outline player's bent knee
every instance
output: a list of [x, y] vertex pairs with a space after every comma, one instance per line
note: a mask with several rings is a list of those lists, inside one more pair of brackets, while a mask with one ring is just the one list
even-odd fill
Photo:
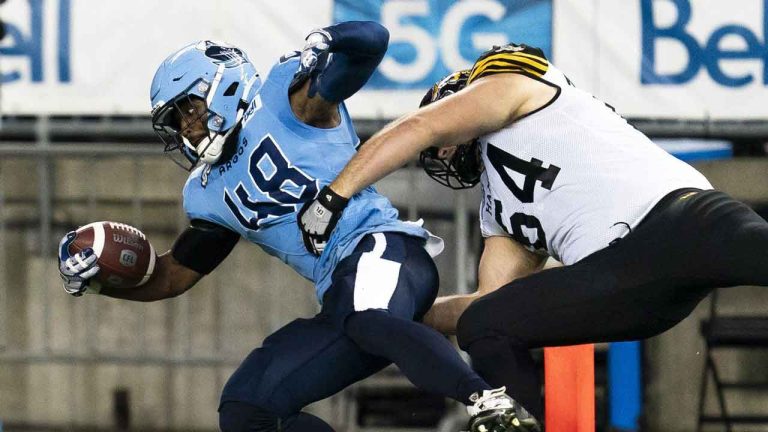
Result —
[[344, 320], [344, 328], [347, 335], [356, 343], [365, 349], [370, 347], [371, 344], [376, 345], [378, 339], [389, 335], [381, 332], [387, 330], [388, 326], [386, 325], [387, 321], [393, 318], [387, 311], [381, 310], [370, 309], [352, 313]]
[[489, 338], [504, 338], [508, 344], [525, 346], [527, 342], [525, 324], [515, 319], [517, 315], [509, 310], [507, 305], [492, 296], [482, 297], [471, 304], [458, 319], [456, 336], [460, 347], [464, 350], [470, 345], [476, 341]]
[[490, 316], [484, 305], [486, 304], [481, 299], [472, 303], [459, 318], [457, 325], [457, 340], [461, 349], [465, 349], [474, 341], [492, 335], [495, 331], [492, 327], [492, 322], [489, 320]]
[[279, 417], [275, 414], [269, 411], [247, 403], [242, 402], [230, 401], [222, 404], [219, 410], [219, 427], [222, 432], [274, 432], [277, 428], [279, 421]]

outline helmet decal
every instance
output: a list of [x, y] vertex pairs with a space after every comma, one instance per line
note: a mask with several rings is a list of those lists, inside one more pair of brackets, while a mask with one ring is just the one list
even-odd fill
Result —
[[243, 51], [236, 47], [220, 43], [209, 41], [204, 41], [202, 45], [197, 48], [201, 49], [207, 57], [211, 58], [215, 64], [222, 64], [227, 68], [231, 68], [236, 67], [248, 61]]
[[424, 96], [421, 101], [419, 106], [422, 107], [455, 93], [467, 86], [467, 80], [471, 70], [461, 70], [448, 75], [433, 85]]

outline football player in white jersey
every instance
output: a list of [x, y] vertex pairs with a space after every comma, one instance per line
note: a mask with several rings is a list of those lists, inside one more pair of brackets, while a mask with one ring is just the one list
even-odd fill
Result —
[[[424, 320], [445, 333], [456, 332], [460, 346], [471, 355], [475, 369], [493, 386], [507, 385], [508, 392], [539, 419], [543, 415], [539, 378], [528, 350], [537, 347], [640, 339], [659, 334], [684, 319], [713, 288], [748, 284], [768, 286], [768, 224], [747, 206], [718, 191], [695, 169], [664, 152], [605, 104], [576, 87], [535, 48], [512, 44], [494, 48], [481, 56], [470, 70], [455, 72], [438, 83], [427, 93], [419, 110], [394, 121], [370, 139], [329, 187], [340, 195], [348, 198], [420, 154], [426, 173], [449, 187], [460, 188], [482, 184], [481, 227], [485, 243], [480, 263], [478, 291], [472, 295], [441, 297]], [[330, 235], [334, 213], [316, 201], [307, 203], [299, 221], [307, 241], [320, 243]], [[560, 260], [566, 266], [540, 271], [547, 255]]]

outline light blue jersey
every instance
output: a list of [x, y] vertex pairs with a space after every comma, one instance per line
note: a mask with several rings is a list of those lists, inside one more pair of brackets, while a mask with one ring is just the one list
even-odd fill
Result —
[[318, 300], [322, 301], [323, 294], [331, 286], [331, 275], [338, 262], [350, 253], [365, 234], [373, 232], [401, 232], [427, 239], [428, 232], [417, 225], [399, 221], [397, 211], [388, 200], [370, 187], [352, 197], [321, 256], [316, 257], [305, 250], [296, 215], [304, 202], [314, 199], [323, 186], [330, 184], [353, 156], [359, 141], [344, 103], [339, 105], [341, 121], [336, 128], [322, 129], [307, 125], [296, 118], [289, 104], [288, 87], [298, 66], [297, 57], [290, 57], [274, 66], [244, 115], [236, 153], [230, 160], [212, 167], [202, 166], [192, 172], [184, 188], [183, 196], [185, 211], [190, 219], [203, 219], [230, 229], [286, 263], [301, 275], [315, 283]]

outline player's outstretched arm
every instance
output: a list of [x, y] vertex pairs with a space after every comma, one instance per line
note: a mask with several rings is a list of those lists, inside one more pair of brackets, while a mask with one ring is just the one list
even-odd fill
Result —
[[298, 214], [298, 220], [305, 244], [310, 252], [318, 254], [323, 250], [348, 200], [351, 196], [397, 169], [428, 147], [454, 146], [504, 127], [533, 106], [539, 107], [550, 100], [556, 90], [526, 76], [511, 74], [500, 74], [481, 78], [463, 90], [392, 122], [367, 141], [332, 183], [322, 189], [315, 200], [307, 202]]
[[89, 247], [75, 254], [67, 253], [70, 244], [76, 238], [76, 233], [72, 231], [64, 236], [61, 242], [59, 250], [59, 271], [64, 284], [65, 291], [75, 297], [79, 297], [86, 293], [95, 294], [101, 294], [117, 298], [139, 301], [153, 301], [176, 296], [191, 288], [203, 275], [182, 265], [172, 256], [171, 251], [167, 252], [156, 259], [152, 275], [147, 282], [137, 287], [125, 287], [117, 288], [104, 285], [95, 278], [101, 270], [96, 253]]
[[[70, 295], [79, 296], [85, 293], [96, 293], [116, 298], [136, 301], [149, 302], [177, 296], [187, 291], [205, 275], [214, 270], [230, 253], [239, 239], [238, 234], [217, 224], [199, 219], [193, 219], [188, 227], [176, 240], [171, 250], [159, 256], [156, 261], [153, 274], [145, 284], [131, 288], [115, 288], [103, 286], [92, 278], [100, 271], [93, 250], [89, 248], [73, 256], [59, 256], [61, 277], [64, 281], [64, 288]], [[65, 250], [72, 233], [68, 233], [62, 240], [60, 250]]]
[[483, 252], [480, 262], [478, 276], [478, 290], [474, 293], [463, 295], [446, 296], [438, 298], [435, 303], [425, 316], [424, 323], [444, 334], [455, 334], [457, 321], [461, 315], [474, 300], [482, 296], [490, 293], [516, 279], [527, 276], [541, 269], [545, 261], [545, 257], [532, 253], [509, 237], [495, 236], [486, 238]]
[[101, 290], [101, 294], [123, 299], [139, 301], [153, 301], [177, 296], [187, 291], [199, 281], [202, 277], [215, 269], [230, 253], [239, 239], [238, 234], [217, 224], [201, 219], [193, 219], [188, 227], [175, 241], [172, 249], [159, 257], [156, 264], [155, 272], [146, 284], [136, 288], [120, 290]]
[[102, 287], [99, 293], [110, 297], [135, 301], [148, 302], [160, 300], [177, 296], [185, 292], [197, 283], [204, 275], [181, 265], [169, 251], [157, 258], [153, 275], [147, 282], [139, 287], [125, 289], [118, 289], [106, 287]]
[[394, 171], [429, 147], [446, 147], [458, 145], [506, 126], [534, 106], [541, 106], [552, 98], [555, 90], [533, 79], [518, 74], [500, 74], [484, 77], [474, 82], [465, 89], [405, 116], [389, 124], [367, 141], [330, 186], [333, 191], [344, 197], [349, 197]]

